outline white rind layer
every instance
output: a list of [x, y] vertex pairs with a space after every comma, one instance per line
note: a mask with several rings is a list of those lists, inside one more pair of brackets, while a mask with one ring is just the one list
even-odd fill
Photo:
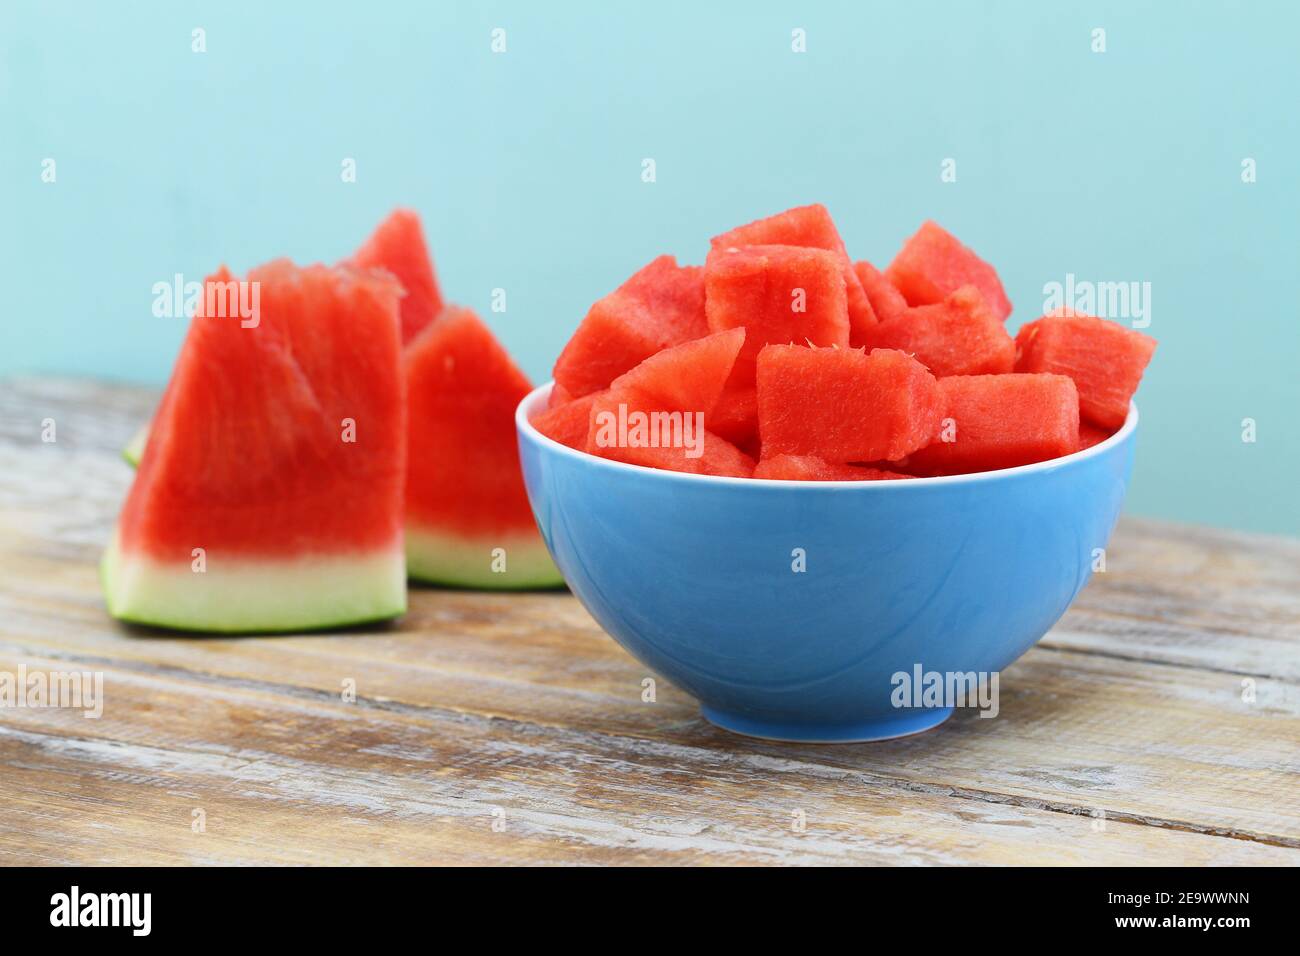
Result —
[[136, 623], [186, 630], [223, 633], [282, 632], [336, 627], [393, 618], [406, 611], [406, 576], [401, 546], [356, 555], [295, 557], [280, 559], [242, 559], [223, 564], [220, 554], [207, 553], [204, 572], [193, 571], [190, 562], [164, 563], [142, 554], [123, 554], [116, 535], [101, 561], [101, 577], [109, 611], [114, 617]]
[[[563, 585], [563, 577], [553, 563], [542, 539], [536, 531], [520, 532], [469, 539], [441, 531], [408, 525], [405, 532], [407, 573], [414, 580], [450, 586], [495, 590], [550, 588]], [[505, 570], [493, 570], [501, 564], [495, 549], [503, 549]]]

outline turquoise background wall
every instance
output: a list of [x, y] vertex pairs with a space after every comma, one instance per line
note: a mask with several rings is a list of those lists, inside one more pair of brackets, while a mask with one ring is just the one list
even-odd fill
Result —
[[[710, 234], [794, 204], [821, 200], [833, 210], [852, 253], [883, 265], [924, 217], [937, 218], [998, 266], [1015, 306], [1012, 328], [1040, 314], [1046, 283], [1066, 280], [1150, 282], [1150, 328], [1161, 344], [1139, 398], [1144, 421], [1129, 512], [1249, 529], [1300, 533], [1295, 476], [1300, 463], [1300, 318], [1295, 277], [1300, 258], [1300, 56], [1300, 4], [1274, 3], [581, 3], [37, 3], [9, 0], [0, 6], [0, 273], [4, 295], [0, 373], [80, 373], [161, 384], [183, 334], [183, 320], [154, 317], [152, 285], [177, 273], [197, 279], [223, 261], [239, 271], [275, 255], [332, 261], [348, 253], [396, 203], [422, 212], [446, 296], [479, 309], [533, 377], [541, 379], [588, 304], [658, 252], [701, 262]], [[495, 287], [507, 290], [507, 312], [487, 311]], [[506, 52], [491, 51], [492, 29], [505, 29]], [[941, 181], [943, 160], [956, 160], [956, 182]], [[656, 161], [656, 182], [642, 182], [643, 159]], [[341, 179], [344, 158], [356, 160], [356, 182]], [[806, 31], [806, 53], [792, 51], [793, 30]], [[1256, 442], [1241, 441], [1245, 418], [1256, 421]], [[203, 29], [207, 52], [192, 52], [194, 29]], [[44, 160], [55, 160], [55, 182], [42, 182]], [[1256, 182], [1243, 182], [1245, 159], [1255, 161]], [[1096, 28], [1105, 30], [1105, 52], [1094, 52]]]

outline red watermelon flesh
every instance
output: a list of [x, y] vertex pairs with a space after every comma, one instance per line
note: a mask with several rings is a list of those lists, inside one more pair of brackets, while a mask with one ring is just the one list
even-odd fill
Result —
[[949, 294], [966, 285], [976, 286], [998, 319], [1003, 321], [1013, 310], [995, 269], [936, 223], [927, 220], [906, 243], [885, 271], [885, 277], [900, 290], [910, 305], [915, 306], [940, 302]]
[[596, 399], [592, 406], [586, 452], [600, 457], [647, 467], [690, 473], [734, 477], [751, 477], [754, 469], [754, 460], [731, 443], [702, 427], [702, 417], [696, 413], [665, 409], [657, 400], [631, 390], [611, 390]]
[[901, 314], [908, 306], [907, 301], [899, 290], [877, 269], [869, 262], [864, 260], [854, 263], [854, 269], [879, 320], [887, 321]]
[[776, 245], [735, 248], [716, 248], [709, 254], [705, 268], [706, 305], [709, 327], [715, 331], [744, 327], [747, 335], [738, 360], [737, 378], [744, 383], [752, 382], [753, 362], [764, 345], [792, 343], [848, 347], [849, 333], [843, 274], [835, 255], [818, 248]]
[[1081, 451], [1094, 446], [1109, 438], [1115, 432], [1108, 429], [1101, 428], [1081, 419], [1080, 425], [1079, 444], [1077, 450]]
[[852, 481], [905, 479], [913, 476], [871, 467], [830, 463], [816, 456], [779, 455], [759, 461], [752, 477], [762, 479], [817, 481]]
[[660, 256], [636, 273], [614, 292], [594, 304], [559, 356], [554, 367], [554, 380], [573, 398], [608, 388], [614, 379], [662, 349], [709, 334], [705, 317], [702, 267], [679, 267], [672, 256]]
[[943, 404], [936, 380], [923, 365], [900, 351], [880, 349], [875, 350], [769, 345], [760, 353], [757, 364], [757, 391], [759, 430], [764, 455], [814, 455], [832, 463], [897, 460], [928, 444], [938, 430]]
[[396, 277], [406, 292], [400, 303], [403, 344], [409, 342], [442, 312], [444, 306], [418, 214], [408, 209], [397, 209], [384, 220], [347, 263], [359, 269], [384, 268]]
[[530, 422], [536, 430], [555, 441], [580, 451], [585, 451], [588, 434], [592, 404], [608, 392], [601, 391], [559, 405], [551, 406], [530, 418]]
[[873, 347], [898, 349], [913, 355], [937, 376], [1011, 373], [1015, 362], [1015, 344], [1002, 323], [988, 307], [979, 291], [973, 286], [964, 286], [937, 303], [907, 309], [903, 314], [882, 322], [871, 332], [870, 339]]
[[854, 269], [839, 233], [827, 209], [819, 203], [795, 208], [736, 228], [711, 239], [711, 249], [718, 250], [748, 246], [783, 245], [819, 248], [832, 253], [842, 271], [845, 285], [851, 344], [855, 346], [863, 344], [865, 334], [878, 320], [875, 310]]
[[1075, 452], [1079, 442], [1078, 393], [1071, 379], [1058, 374], [1018, 374], [957, 376], [938, 380], [945, 404], [944, 425], [936, 441], [911, 456], [908, 469], [921, 474], [957, 474], [1007, 468], [1052, 459]]
[[752, 383], [747, 384], [734, 375], [726, 384], [711, 414], [706, 417], [707, 428], [740, 448], [746, 448], [757, 440], [758, 432], [756, 389]]
[[613, 381], [611, 389], [638, 392], [656, 401], [665, 409], [710, 414], [717, 403], [745, 340], [745, 329], [734, 328], [668, 348], [650, 357]]
[[1081, 416], [1096, 425], [1113, 430], [1118, 429], [1127, 418], [1130, 400], [1136, 391], [1157, 344], [1155, 339], [1114, 322], [1079, 314], [1057, 314], [1043, 317], [1024, 326], [1016, 336], [1017, 359], [1015, 369], [1021, 372], [1046, 372], [1066, 375], [1073, 379], [1078, 389]]
[[400, 286], [387, 275], [274, 261], [249, 272], [247, 290], [257, 289], [258, 315], [252, 326], [210, 307], [235, 279], [224, 269], [206, 281], [204, 299], [192, 320], [101, 570], [109, 609], [115, 617], [154, 625], [226, 632], [297, 630], [392, 617], [406, 609], [402, 547], [402, 500], [406, 461], [406, 423], [401, 370]]
[[554, 383], [548, 397], [547, 408], [555, 408], [567, 404], [573, 401], [574, 397], [569, 391], [558, 384]]
[[441, 584], [493, 588], [551, 586], [561, 581], [540, 537], [525, 493], [519, 462], [514, 411], [532, 386], [485, 324], [469, 309], [452, 306], [410, 343], [404, 353], [410, 432], [406, 496], [407, 565], [409, 577]]

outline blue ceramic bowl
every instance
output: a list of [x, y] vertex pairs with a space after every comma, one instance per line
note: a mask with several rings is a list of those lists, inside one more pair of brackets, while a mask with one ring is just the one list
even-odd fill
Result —
[[639, 661], [699, 699], [705, 718], [731, 731], [773, 739], [828, 742], [884, 739], [929, 729], [952, 714], [951, 698], [927, 698], [901, 677], [996, 673], [1015, 661], [1058, 621], [1086, 581], [1118, 518], [1131, 470], [1138, 413], [1133, 406], [1122, 430], [1092, 449], [1047, 462], [975, 475], [877, 482], [800, 482], [699, 476], [632, 466], [582, 454], [550, 440], [531, 427], [527, 414], [544, 406], [550, 385], [535, 390], [518, 407], [516, 418], [524, 480], [541, 532], [568, 585], [602, 627]]

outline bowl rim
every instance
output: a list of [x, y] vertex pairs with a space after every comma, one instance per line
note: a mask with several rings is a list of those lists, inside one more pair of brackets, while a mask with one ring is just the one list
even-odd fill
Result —
[[551, 380], [531, 390], [517, 405], [515, 415], [516, 433], [590, 467], [611, 469], [617, 472], [631, 472], [644, 477], [648, 473], [658, 475], [662, 480], [726, 486], [817, 489], [821, 492], [860, 490], [869, 487], [880, 488], [882, 493], [887, 489], [930, 487], [945, 485], [974, 484], [1043, 472], [1052, 472], [1104, 454], [1124, 441], [1135, 431], [1139, 418], [1136, 403], [1131, 399], [1124, 424], [1114, 433], [1092, 447], [1053, 459], [1014, 467], [960, 475], [890, 479], [834, 481], [814, 481], [720, 476], [673, 471], [626, 463], [587, 454], [555, 441], [534, 428], [528, 418], [527, 411], [543, 397], [548, 397], [555, 383]]

